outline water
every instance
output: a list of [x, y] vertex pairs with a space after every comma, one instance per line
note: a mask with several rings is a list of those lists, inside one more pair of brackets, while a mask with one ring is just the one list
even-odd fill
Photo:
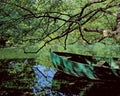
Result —
[[[35, 96], [67, 96], [67, 94], [63, 92], [59, 92], [58, 90], [53, 90], [53, 81], [55, 81], [55, 78], [54, 77], [57, 72], [57, 71], [51, 68], [47, 68], [41, 65], [37, 65], [39, 66], [35, 66], [33, 67], [36, 77], [37, 81], [35, 86], [33, 87], [33, 91], [35, 94]], [[79, 95], [73, 94], [70, 96], [77, 96]], [[58, 85], [57, 83], [56, 86]]]
[[[78, 78], [73, 76], [67, 75], [63, 73], [53, 69], [49, 67], [46, 67], [41, 65], [33, 66], [34, 72], [36, 77], [36, 81], [35, 85], [31, 84], [32, 83], [35, 81], [32, 78], [35, 76], [30, 77], [30, 73], [31, 75], [33, 73], [32, 69], [29, 65], [30, 64], [35, 64], [32, 62], [27, 64], [27, 62], [25, 59], [25, 65], [18, 62], [22, 62], [18, 60], [17, 60], [17, 61], [12, 60], [13, 62], [14, 63], [6, 61], [5, 62], [1, 61], [1, 66], [0, 74], [1, 85], [10, 85], [5, 87], [4, 86], [0, 88], [0, 96], [16, 96], [16, 94], [19, 96], [120, 96], [120, 79], [118, 80], [114, 80], [114, 77], [112, 81], [97, 81], [89, 80], [86, 78]], [[15, 68], [17, 68], [15, 72], [17, 72], [10, 75], [9, 75], [7, 70], [10, 68], [14, 68], [14, 66], [16, 66]], [[18, 76], [21, 75], [17, 73], [21, 72], [26, 74], [26, 75], [21, 78], [21, 77]], [[26, 77], [32, 80], [22, 83], [21, 82], [25, 81], [24, 78], [25, 77]], [[30, 85], [30, 83], [33, 87], [32, 90], [27, 87], [26, 85]], [[2, 66], [2, 64], [6, 64], [6, 66], [10, 65], [8, 67]], [[32, 70], [28, 70], [26, 69], [30, 67], [31, 69]], [[17, 87], [21, 87], [20, 89]], [[20, 66], [17, 65], [22, 65]], [[4, 67], [6, 68], [5, 70]], [[8, 62], [8, 64], [6, 63]], [[3, 73], [2, 71], [3, 69]], [[19, 63], [16, 63], [17, 62]], [[25, 66], [22, 66], [23, 65]]]
[[89, 80], [86, 78], [78, 78], [73, 76], [67, 75], [61, 72], [59, 72], [51, 68], [46, 68], [45, 66], [39, 65], [33, 67], [36, 77], [36, 83], [34, 87], [33, 86], [33, 91], [35, 96], [120, 96], [120, 84], [119, 79], [117, 82], [113, 77], [113, 81], [97, 81]]

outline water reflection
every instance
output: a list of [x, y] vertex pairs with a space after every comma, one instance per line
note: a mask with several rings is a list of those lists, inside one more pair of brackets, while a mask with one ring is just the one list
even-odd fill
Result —
[[69, 75], [67, 75], [61, 72], [56, 71], [51, 68], [47, 68], [41, 65], [37, 65], [39, 66], [34, 66], [34, 68], [33, 68], [36, 75], [37, 82], [33, 89], [35, 96], [120, 96], [120, 81], [118, 80], [113, 80], [115, 79], [108, 81], [109, 80], [103, 81], [98, 81], [90, 80], [86, 78], [79, 78]]
[[52, 90], [51, 92], [52, 84], [52, 80], [56, 72], [56, 71], [51, 68], [47, 68], [41, 65], [37, 65], [39, 66], [34, 66], [33, 68], [36, 76], [37, 82], [36, 80], [36, 85], [34, 86], [33, 91], [35, 94], [35, 96], [42, 96], [46, 95], [51, 96], [52, 92], [51, 94]]
[[[109, 80], [103, 81], [105, 80], [101, 81], [98, 81], [90, 80], [86, 78], [77, 78], [73, 76], [67, 75], [63, 73], [59, 72], [58, 71], [55, 75], [53, 80], [57, 80], [58, 82], [62, 82], [60, 83], [54, 84], [53, 82], [53, 90], [56, 90], [61, 92], [65, 92], [67, 95], [68, 96], [72, 96], [72, 94], [77, 94], [77, 96], [120, 96], [120, 82], [116, 80], [108, 81]], [[59, 88], [55, 85], [59, 84]]]

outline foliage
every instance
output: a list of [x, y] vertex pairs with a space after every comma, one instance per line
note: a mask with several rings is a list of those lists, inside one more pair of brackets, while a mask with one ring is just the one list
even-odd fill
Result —
[[[102, 31], [105, 30], [110, 30], [110, 34], [115, 28], [116, 24], [116, 18], [113, 14], [117, 14], [118, 5], [119, 3], [118, 1], [104, 0], [98, 0], [94, 1], [88, 0], [49, 0], [43, 1], [45, 0], [8, 0], [4, 1], [0, 1], [1, 10], [0, 21], [1, 38], [6, 40], [5, 42], [7, 43], [6, 46], [20, 46], [25, 47], [29, 45], [33, 45], [37, 43], [40, 47], [40, 49], [47, 45], [48, 44], [52, 41], [56, 40], [57, 42], [57, 39], [61, 38], [60, 41], [65, 43], [62, 44], [65, 46], [69, 43], [67, 43], [68, 35], [72, 38], [70, 33], [77, 33], [77, 35], [81, 39], [77, 39], [76, 42], [79, 42], [79, 40], [85, 41], [85, 43], [89, 43], [98, 42], [102, 40], [103, 38]], [[97, 35], [93, 33], [91, 36], [92, 31], [99, 33]], [[73, 40], [69, 40], [71, 44]], [[39, 50], [35, 52], [39, 52]]]
[[[17, 60], [2, 60], [0, 61], [2, 69], [4, 70], [0, 72], [0, 74], [4, 74], [5, 75], [1, 75], [1, 85], [0, 87], [3, 88], [7, 88], [22, 89], [31, 89], [33, 85], [35, 80], [34, 77], [35, 77], [34, 74], [32, 67], [34, 63], [34, 60], [31, 59], [27, 60], [29, 59], [24, 60], [26, 59], [22, 60], [23, 59], [19, 60], [21, 59]], [[5, 66], [2, 66], [3, 65]]]
[[[28, 62], [28, 64], [25, 64], [25, 60], [0, 60], [0, 65], [2, 69], [0, 73], [1, 75], [1, 83], [2, 81], [1, 87], [12, 87], [19, 86], [19, 89], [26, 88], [32, 88], [34, 81], [34, 77], [32, 69], [33, 65], [36, 61], [46, 66], [51, 66], [50, 58], [49, 53], [50, 55], [50, 51], [64, 51], [77, 53], [85, 55], [99, 56], [104, 57], [120, 57], [119, 53], [120, 49], [119, 45], [120, 43], [120, 38], [117, 37], [118, 33], [115, 31], [120, 28], [116, 27], [120, 24], [117, 19], [120, 12], [119, 13], [120, 3], [119, 5], [120, 0], [0, 0], [0, 57], [3, 59], [7, 58], [7, 56], [10, 58], [20, 58], [24, 59], [25, 57], [30, 58], [38, 58], [33, 62]], [[108, 30], [107, 31], [107, 35], [104, 35], [104, 31]], [[11, 47], [7, 49], [3, 47]], [[36, 53], [34, 54], [29, 54], [27, 53]], [[20, 50], [17, 50], [19, 46]], [[29, 61], [34, 61], [33, 59]], [[12, 47], [17, 47], [15, 48], [11, 48]]]
[[[58, 51], [64, 51], [73, 52], [77, 53], [95, 55], [93, 54], [105, 55], [103, 51], [105, 48], [102, 49], [102, 45], [107, 45], [103, 47], [107, 47], [108, 44], [109, 45], [110, 45], [116, 48], [113, 48], [117, 50], [119, 49], [114, 46], [119, 46], [119, 39], [116, 39], [113, 33], [115, 32], [117, 22], [116, 21], [117, 16], [116, 16], [119, 12], [119, 0], [113, 0], [115, 1], [109, 0], [1, 0], [0, 3], [0, 8], [1, 12], [0, 17], [0, 42], [1, 47], [21, 47], [21, 49], [20, 53], [32, 53], [37, 53], [38, 58], [37, 62], [38, 61], [47, 65], [49, 63], [50, 65], [49, 53], [49, 49], [55, 50]], [[13, 51], [15, 51], [16, 53], [16, 49], [12, 49], [14, 50], [12, 51], [10, 51], [12, 56], [10, 57], [20, 57], [13, 53]], [[9, 56], [9, 52], [8, 52], [3, 49], [2, 50], [1, 54], [4, 54]], [[103, 31], [107, 29], [108, 35], [109, 36], [103, 36]], [[95, 47], [93, 47], [87, 46], [87, 42], [89, 44], [95, 44]], [[112, 54], [110, 46], [107, 53]], [[24, 54], [20, 54], [20, 56], [24, 58]], [[1, 43], [2, 39], [3, 43]]]

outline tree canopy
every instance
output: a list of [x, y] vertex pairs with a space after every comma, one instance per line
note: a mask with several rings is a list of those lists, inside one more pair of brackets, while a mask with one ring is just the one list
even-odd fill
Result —
[[[70, 44], [73, 48], [68, 51], [72, 52], [74, 49], [74, 52], [86, 55], [91, 55], [95, 58], [100, 58], [94, 56], [107, 57], [120, 57], [120, 46], [119, 48], [120, 42], [120, 0], [0, 0], [0, 58], [1, 74], [2, 78], [1, 79], [1, 86], [5, 86], [2, 89], [11, 87], [13, 84], [13, 88], [22, 89], [22, 86], [28, 88], [33, 86], [34, 75], [32, 71], [34, 65], [38, 64], [42, 64], [48, 67], [54, 65], [50, 63], [50, 58], [48, 50], [50, 48], [44, 47], [49, 44], [50, 46], [60, 44], [59, 48], [54, 46], [57, 51], [60, 49], [61, 51], [63, 47], [65, 50]], [[26, 50], [27, 46], [38, 47], [31, 50]], [[37, 53], [40, 52], [40, 54], [24, 54], [27, 53]], [[89, 46], [81, 46], [79, 49], [80, 44], [87, 45]], [[99, 41], [101, 43], [95, 43]], [[76, 43], [76, 46], [72, 45]], [[92, 46], [93, 43], [96, 46]], [[113, 46], [107, 46], [111, 44]], [[10, 48], [4, 48], [8, 46]], [[41, 51], [39, 50], [44, 49]]]
[[[51, 42], [57, 40], [61, 40], [62, 37], [62, 41], [66, 47], [68, 41], [68, 39], [70, 44], [72, 44], [81, 40], [85, 42], [87, 44], [91, 44], [95, 42], [101, 42], [106, 38], [112, 38], [116, 40], [116, 43], [119, 43], [120, 31], [120, 5], [119, 0], [0, 0], [0, 43], [0, 47], [9, 46], [20, 46], [29, 45], [37, 43], [41, 44], [40, 45], [40, 49], [36, 51], [36, 53], [45, 46]], [[69, 37], [73, 39], [69, 40]]]

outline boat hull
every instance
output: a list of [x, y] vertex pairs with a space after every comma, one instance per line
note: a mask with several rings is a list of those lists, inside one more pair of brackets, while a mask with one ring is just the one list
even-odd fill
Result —
[[[61, 52], [52, 52], [51, 55], [51, 59], [56, 69], [65, 73], [68, 74], [79, 77], [86, 77], [90, 79], [99, 80], [110, 80], [114, 78], [115, 79], [119, 79], [120, 77], [120, 71], [118, 67], [113, 67], [109, 65], [112, 65], [113, 62], [114, 63], [112, 58], [105, 58], [99, 57], [99, 60], [95, 59], [91, 56], [85, 56], [76, 54]], [[96, 62], [102, 60], [102, 62], [104, 58], [104, 65], [98, 66], [101, 64], [96, 64], [99, 62]], [[112, 62], [111, 64], [111, 60]], [[110, 64], [108, 64], [109, 62]]]

